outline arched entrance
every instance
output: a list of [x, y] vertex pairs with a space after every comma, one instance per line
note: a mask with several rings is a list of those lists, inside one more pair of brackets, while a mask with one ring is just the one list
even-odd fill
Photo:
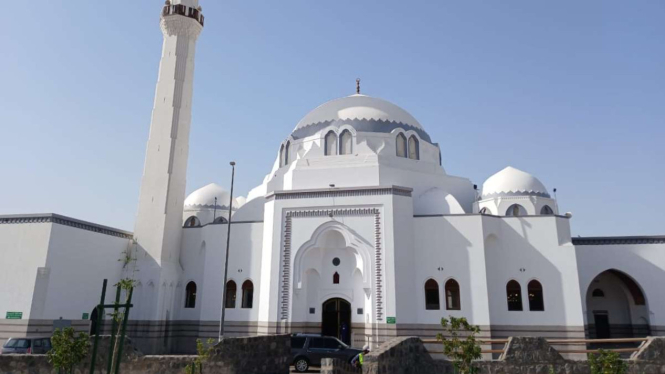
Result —
[[350, 345], [351, 335], [351, 304], [345, 300], [340, 298], [331, 298], [324, 302], [322, 306], [322, 335], [336, 337], [345, 343]]
[[98, 331], [98, 323], [97, 325], [98, 319], [98, 309], [94, 308], [90, 315], [90, 322], [91, 320], [90, 327], [90, 336], [97, 335]]
[[633, 278], [618, 270], [612, 269], [603, 272], [596, 276], [590, 284], [586, 294], [586, 307], [589, 338], [620, 338], [648, 336], [650, 332], [649, 315], [645, 296], [641, 288]]

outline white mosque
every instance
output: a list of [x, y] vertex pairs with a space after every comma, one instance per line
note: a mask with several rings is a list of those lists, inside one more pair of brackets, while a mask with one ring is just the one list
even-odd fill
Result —
[[[70, 323], [82, 330], [97, 328], [91, 323], [105, 277], [112, 284], [127, 276], [136, 280], [129, 334], [144, 352], [189, 352], [196, 338], [217, 337], [222, 305], [225, 305], [227, 336], [306, 332], [336, 335], [355, 346], [377, 343], [398, 335], [435, 336], [441, 316], [465, 316], [489, 337], [528, 335], [551, 337], [623, 337], [665, 334], [665, 237], [602, 237], [570, 238], [571, 213], [562, 214], [553, 195], [536, 177], [510, 166], [489, 177], [479, 189], [467, 178], [447, 174], [441, 164], [441, 148], [414, 117], [395, 104], [359, 93], [326, 102], [305, 115], [290, 133], [275, 142], [276, 157], [262, 184], [232, 202], [228, 190], [212, 183], [185, 197], [196, 40], [205, 22], [197, 0], [172, 0], [163, 7], [160, 23], [164, 39], [135, 228], [133, 233], [54, 214], [0, 215], [0, 340], [16, 335], [51, 333], [54, 324]], [[226, 285], [224, 279], [227, 232], [231, 231]], [[114, 300], [114, 292], [107, 292], [107, 302]]]

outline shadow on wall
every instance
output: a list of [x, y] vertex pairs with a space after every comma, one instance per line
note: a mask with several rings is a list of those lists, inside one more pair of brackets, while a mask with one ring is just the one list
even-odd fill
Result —
[[[572, 292], [564, 293], [564, 289], [572, 287], [577, 292], [577, 281], [565, 285], [559, 266], [567, 266], [566, 255], [574, 259], [573, 248], [566, 252], [558, 245], [557, 237], [536, 237], [539, 227], [535, 227], [526, 219], [517, 217], [501, 219], [483, 217], [483, 227], [485, 231], [485, 250], [491, 330], [493, 338], [505, 338], [509, 336], [524, 336], [563, 337], [571, 336], [581, 338], [583, 334], [581, 320], [578, 326], [570, 323], [576, 317], [567, 315], [571, 302], [580, 303], [580, 299]], [[535, 248], [531, 241], [541, 243], [542, 249]], [[552, 262], [558, 258], [558, 264]], [[576, 269], [570, 270], [576, 273]]]

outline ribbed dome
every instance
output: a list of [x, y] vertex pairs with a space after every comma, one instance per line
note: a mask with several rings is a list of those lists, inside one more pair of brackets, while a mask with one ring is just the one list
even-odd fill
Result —
[[185, 199], [184, 206], [187, 207], [214, 207], [215, 203], [215, 197], [217, 197], [217, 204], [218, 208], [222, 206], [228, 206], [230, 196], [229, 192], [219, 185], [215, 183], [211, 183], [203, 187], [194, 191]]
[[482, 197], [517, 195], [532, 195], [546, 197], [550, 197], [545, 186], [535, 177], [528, 173], [509, 166], [489, 178], [483, 183], [482, 192]]

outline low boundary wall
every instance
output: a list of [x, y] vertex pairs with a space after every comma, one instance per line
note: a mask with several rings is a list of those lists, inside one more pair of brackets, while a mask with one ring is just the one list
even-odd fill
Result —
[[[263, 336], [236, 338], [228, 338], [215, 345], [214, 351], [209, 359], [204, 365], [203, 369], [205, 374], [288, 374], [291, 358], [290, 335], [271, 335]], [[123, 351], [123, 361], [120, 368], [121, 374], [183, 374], [186, 366], [191, 364], [197, 356], [191, 355], [144, 355], [128, 342]], [[0, 374], [57, 374], [48, 362], [47, 355], [0, 355]], [[107, 374], [106, 359], [110, 341], [110, 337], [102, 337], [100, 341], [98, 355], [95, 367], [95, 374]], [[90, 362], [89, 358], [74, 369], [74, 374], [85, 374], [89, 372]]]
[[[390, 340], [365, 356], [365, 361], [362, 371], [351, 367], [348, 363], [327, 359], [322, 364], [322, 374], [406, 374], [454, 374], [454, 367], [450, 361], [433, 359], [419, 338], [411, 337], [401, 337]], [[587, 360], [566, 360], [542, 338], [528, 337], [511, 337], [505, 351], [498, 360], [481, 360], [476, 362], [480, 374], [558, 374], [576, 374], [589, 373], [590, 369]], [[665, 337], [650, 337], [627, 361], [629, 374], [658, 374], [665, 373]]]

